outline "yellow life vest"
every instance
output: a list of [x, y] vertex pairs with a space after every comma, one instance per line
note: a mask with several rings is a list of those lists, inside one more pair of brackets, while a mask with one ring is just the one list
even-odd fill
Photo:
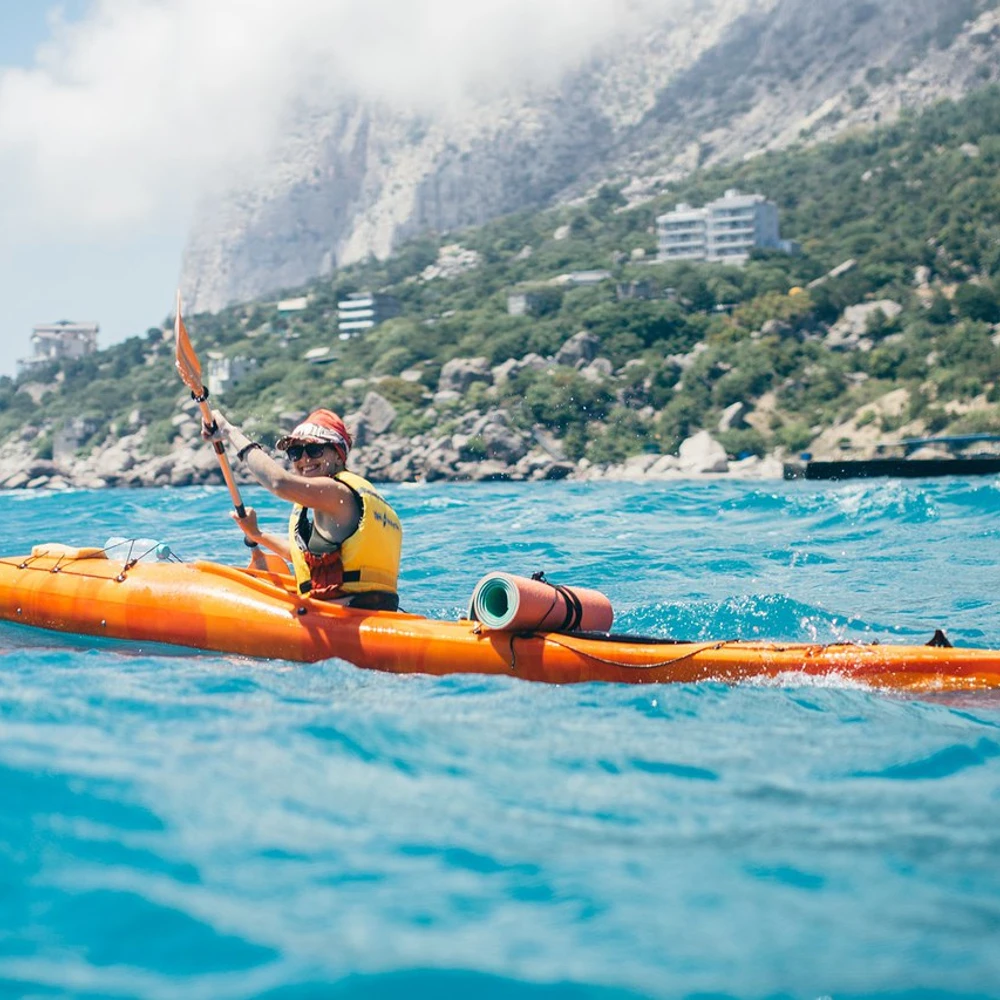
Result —
[[402, 541], [402, 530], [398, 517], [388, 503], [366, 479], [344, 470], [332, 477], [347, 486], [358, 498], [361, 514], [357, 528], [331, 552], [320, 554], [310, 552], [308, 548], [309, 535], [313, 529], [308, 509], [299, 504], [294, 505], [289, 524], [289, 547], [299, 594], [325, 599], [375, 591], [396, 594]]

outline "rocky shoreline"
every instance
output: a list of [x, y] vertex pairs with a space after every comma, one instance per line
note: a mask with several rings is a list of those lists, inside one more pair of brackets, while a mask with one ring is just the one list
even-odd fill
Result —
[[[780, 478], [784, 472], [781, 454], [730, 461], [724, 447], [705, 429], [681, 443], [677, 454], [639, 453], [618, 464], [604, 465], [569, 457], [561, 440], [541, 424], [526, 430], [503, 404], [500, 389], [523, 369], [572, 369], [589, 382], [607, 384], [630, 369], [613, 372], [610, 360], [599, 356], [599, 340], [583, 330], [568, 339], [554, 356], [547, 358], [532, 354], [491, 366], [486, 358], [456, 358], [443, 365], [434, 391], [424, 389], [422, 417], [433, 429], [409, 436], [396, 432], [397, 408], [378, 391], [380, 379], [348, 379], [342, 386], [359, 404], [344, 419], [355, 438], [349, 468], [375, 482], [597, 481], [667, 480], [709, 476], [754, 479]], [[196, 402], [182, 394], [173, 423], [174, 436], [166, 453], [151, 454], [138, 410], [130, 416], [126, 433], [112, 433], [104, 442], [84, 448], [80, 444], [89, 437], [85, 421], [58, 429], [28, 425], [0, 444], [0, 489], [43, 489], [186, 486], [224, 483], [214, 451], [200, 438], [201, 416]], [[747, 408], [738, 402], [723, 415], [719, 427], [742, 426]], [[282, 426], [295, 426], [306, 414], [292, 411], [279, 414]], [[401, 372], [400, 381], [418, 383], [424, 374], [419, 368]], [[51, 439], [52, 458], [38, 457], [40, 441]], [[237, 482], [252, 482], [231, 455]], [[675, 361], [680, 369], [691, 363], [697, 350]], [[650, 421], [656, 412], [648, 405], [640, 414]], [[478, 390], [479, 406], [473, 404], [473, 387]], [[253, 434], [252, 420], [243, 429]]]
[[[377, 482], [462, 482], [571, 480], [586, 481], [648, 481], [711, 477], [754, 479], [781, 478], [783, 462], [776, 456], [729, 461], [722, 446], [703, 430], [683, 443], [677, 455], [641, 454], [616, 465], [596, 465], [585, 459], [575, 462], [567, 460], [544, 432], [535, 432], [536, 440], [515, 460], [511, 455], [511, 442], [517, 441], [514, 453], [523, 447], [520, 437], [511, 431], [501, 410], [469, 418], [475, 433], [466, 437], [483, 437], [489, 442], [487, 456], [469, 456], [461, 434], [404, 438], [388, 433], [352, 452], [349, 468]], [[151, 456], [143, 451], [144, 429], [92, 450], [87, 456], [58, 455], [50, 459], [37, 458], [33, 445], [37, 433], [29, 428], [0, 445], [0, 490], [40, 490], [165, 487], [224, 484], [214, 450], [200, 438], [198, 421], [192, 415], [184, 433], [167, 454]], [[230, 454], [237, 482], [253, 482]]]

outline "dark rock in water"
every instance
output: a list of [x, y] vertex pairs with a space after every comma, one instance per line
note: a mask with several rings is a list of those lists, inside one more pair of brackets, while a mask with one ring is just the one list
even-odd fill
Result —
[[563, 461], [557, 461], [552, 463], [543, 470], [543, 474], [540, 478], [547, 480], [561, 480], [569, 477], [575, 472], [576, 468], [574, 463]]

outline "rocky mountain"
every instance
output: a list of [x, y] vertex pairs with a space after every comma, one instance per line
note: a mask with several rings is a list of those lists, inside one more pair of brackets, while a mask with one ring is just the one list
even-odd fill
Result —
[[848, 128], [891, 120], [905, 110], [964, 93], [1000, 76], [1000, 0], [707, 0], [683, 0], [655, 18], [639, 17], [554, 83], [417, 116], [357, 97], [340, 99], [334, 106], [301, 105], [266, 166], [206, 205], [186, 250], [181, 284], [192, 311], [208, 311], [302, 283], [371, 254], [383, 258], [403, 239], [424, 228], [447, 232], [513, 211], [581, 195], [606, 179], [621, 183], [630, 199], [647, 197], [694, 168], [800, 142], [827, 139]]

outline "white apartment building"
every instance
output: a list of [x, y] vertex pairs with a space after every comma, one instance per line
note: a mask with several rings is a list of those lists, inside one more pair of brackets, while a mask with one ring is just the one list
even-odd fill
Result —
[[99, 326], [96, 322], [74, 322], [63, 320], [55, 323], [35, 325], [31, 336], [32, 356], [17, 361], [19, 369], [26, 370], [57, 360], [70, 360], [79, 358], [96, 351]]
[[337, 303], [338, 317], [338, 329], [341, 339], [346, 339], [371, 329], [392, 316], [398, 315], [399, 307], [395, 300], [388, 296], [375, 295], [369, 292], [360, 292], [351, 294]]
[[659, 260], [706, 260], [708, 251], [707, 232], [708, 213], [706, 208], [695, 208], [685, 203], [678, 203], [675, 210], [657, 218], [658, 256]]
[[698, 209], [681, 202], [673, 211], [657, 217], [658, 259], [662, 261], [685, 260], [704, 260], [720, 262], [744, 263], [754, 248], [769, 248], [791, 253], [796, 252], [797, 244], [780, 238], [777, 206], [760, 194], [747, 195], [731, 188], [722, 197]]

